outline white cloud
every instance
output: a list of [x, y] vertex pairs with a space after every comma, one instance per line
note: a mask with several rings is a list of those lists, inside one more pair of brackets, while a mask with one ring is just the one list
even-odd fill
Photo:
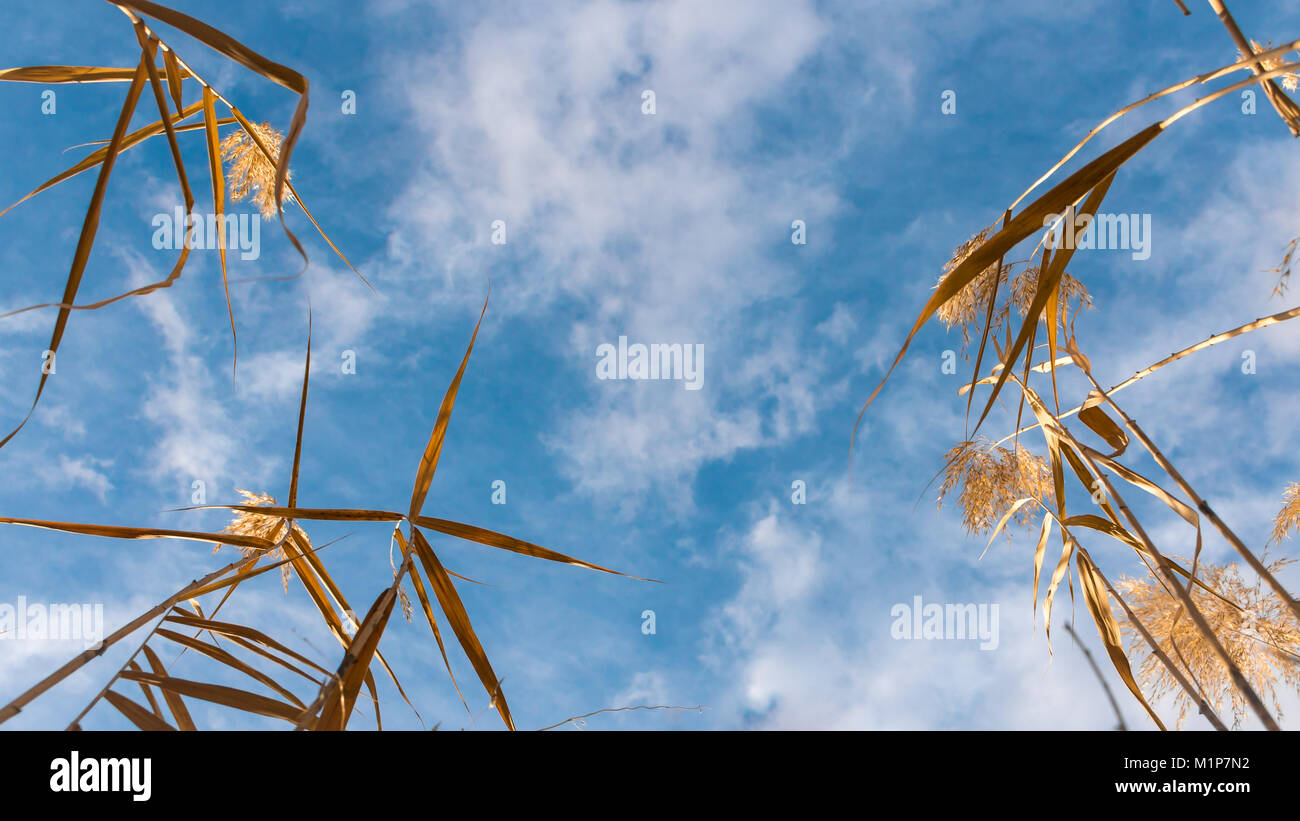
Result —
[[56, 490], [66, 490], [69, 486], [85, 488], [95, 494], [100, 501], [104, 503], [108, 491], [113, 488], [113, 484], [102, 469], [112, 467], [112, 462], [108, 460], [97, 460], [92, 457], [72, 459], [62, 453], [55, 464], [50, 464], [48, 460], [42, 460], [36, 469], [38, 474], [45, 483]]
[[847, 346], [858, 328], [857, 323], [853, 316], [851, 311], [845, 304], [837, 302], [834, 307], [830, 316], [815, 327], [816, 331], [825, 335], [834, 343], [839, 346]]
[[[160, 375], [151, 378], [149, 393], [144, 397], [142, 414], [158, 428], [149, 465], [155, 478], [180, 480], [187, 488], [193, 481], [220, 482], [235, 479], [242, 481], [266, 476], [269, 460], [247, 444], [247, 435], [240, 433], [216, 388], [213, 370], [222, 367], [208, 356], [182, 311], [178, 295], [166, 289], [129, 302], [159, 331], [168, 360]], [[123, 252], [122, 257], [129, 267], [131, 288], [158, 279], [140, 256]]]
[[[681, 495], [701, 465], [808, 429], [820, 398], [798, 357], [799, 339], [774, 323], [752, 323], [744, 315], [762, 301], [795, 290], [792, 272], [769, 253], [788, 244], [792, 218], [808, 221], [816, 243], [829, 244], [829, 217], [839, 205], [830, 183], [810, 175], [826, 158], [815, 150], [769, 158], [758, 168], [742, 156], [753, 133], [750, 106], [779, 94], [830, 31], [810, 3], [593, 3], [545, 12], [527, 4], [474, 21], [455, 47], [412, 66], [409, 100], [439, 170], [418, 176], [392, 211], [397, 227], [390, 239], [391, 279], [405, 277], [412, 289], [425, 279], [428, 259], [444, 259], [442, 287], [466, 282], [510, 252], [520, 264], [495, 291], [495, 312], [533, 314], [566, 299], [587, 306], [568, 329], [569, 363], [578, 373], [591, 374], [595, 346], [624, 334], [634, 341], [700, 343], [707, 349], [706, 388], [689, 398], [663, 384], [624, 388], [583, 381], [584, 404], [548, 436], [579, 490], [635, 497], [650, 488]], [[507, 222], [507, 248], [490, 245], [491, 222]], [[656, 114], [642, 114], [642, 90], [655, 92]], [[751, 409], [765, 400], [775, 400], [768, 414]]]
[[[939, 551], [897, 562], [881, 538], [853, 535], [863, 514], [847, 507], [842, 491], [832, 492], [832, 519], [818, 517], [815, 524], [796, 524], [805, 517], [773, 503], [735, 543], [742, 570], [739, 591], [716, 610], [714, 640], [705, 643], [705, 658], [733, 680], [718, 707], [728, 727], [738, 722], [769, 729], [1107, 728], [1115, 723], [1106, 698], [1059, 625], [1070, 616], [1068, 604], [1056, 614], [1055, 658], [1049, 657], [1042, 633], [1032, 631], [1027, 592], [1015, 584], [990, 583], [985, 572], [957, 583], [942, 566], [953, 559]], [[892, 603], [911, 603], [913, 594], [932, 602], [998, 604], [998, 648], [982, 652], [976, 640], [894, 640], [890, 634]], [[916, 540], [905, 547], [908, 553], [923, 549], [933, 525], [908, 529]], [[1130, 705], [1125, 717], [1134, 726], [1143, 720]], [[1085, 614], [1079, 629], [1092, 630]]]
[[662, 672], [654, 671], [643, 671], [635, 674], [628, 686], [619, 692], [614, 699], [613, 703], [624, 706], [653, 706], [666, 705], [670, 703], [668, 694], [669, 684], [667, 678]]
[[[240, 367], [240, 393], [247, 399], [278, 402], [299, 397], [301, 393], [305, 351], [273, 351], [250, 355]], [[314, 365], [313, 371], [319, 367], [318, 360]]]

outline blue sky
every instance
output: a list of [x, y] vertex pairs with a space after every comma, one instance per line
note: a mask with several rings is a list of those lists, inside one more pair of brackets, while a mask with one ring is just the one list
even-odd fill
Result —
[[[287, 496], [309, 297], [314, 311], [313, 364], [300, 493], [303, 506], [401, 509], [444, 391], [463, 353], [491, 276], [492, 294], [425, 512], [501, 531], [667, 585], [654, 585], [545, 563], [449, 539], [432, 540], [447, 567], [493, 586], [459, 588], [522, 729], [602, 708], [636, 704], [709, 705], [707, 711], [622, 713], [588, 719], [588, 728], [1109, 728], [1115, 718], [1080, 654], [1055, 630], [1053, 657], [1029, 607], [1032, 539], [1001, 540], [986, 554], [925, 486], [963, 430], [963, 403], [939, 359], [961, 339], [927, 326], [860, 429], [852, 486], [847, 477], [849, 431], [954, 248], [986, 224], [1102, 118], [1131, 100], [1234, 59], [1233, 43], [1202, 4], [1186, 19], [1170, 4], [712, 2], [431, 4], [411, 2], [206, 4], [174, 2], [311, 80], [309, 122], [293, 156], [294, 181], [315, 216], [379, 292], [373, 295], [336, 259], [295, 207], [286, 216], [312, 257], [300, 281], [231, 286], [239, 335], [238, 385], [230, 385], [231, 340], [216, 255], [199, 251], [172, 289], [72, 317], [49, 387], [30, 424], [0, 455], [3, 516], [220, 530], [221, 512], [163, 513], [190, 503], [192, 481], [205, 481], [210, 503], [236, 502], [235, 487]], [[1181, 121], [1121, 173], [1106, 200], [1109, 210], [1153, 214], [1153, 256], [1093, 253], [1071, 266], [1097, 302], [1078, 329], [1101, 381], [1113, 383], [1178, 348], [1282, 308], [1268, 273], [1295, 234], [1300, 174], [1291, 137], [1264, 102], [1254, 117], [1229, 98]], [[1262, 545], [1295, 465], [1299, 331], [1285, 325], [1215, 347], [1127, 392], [1127, 408], [1248, 542]], [[190, 542], [122, 542], [11, 527], [0, 532], [0, 601], [103, 602], [110, 629], [234, 556]], [[41, 85], [0, 87], [1, 199], [10, 203], [81, 156], [63, 148], [111, 135], [125, 84], [58, 86], [56, 114], [41, 114]], [[164, 142], [155, 140], [121, 157], [80, 299], [107, 297], [166, 275], [173, 253], [152, 248], [150, 219], [181, 201]], [[58, 299], [94, 181], [88, 173], [0, 218], [0, 310]], [[106, 3], [67, 0], [3, 15], [3, 65], [135, 65], [139, 55], [128, 20]], [[429, 726], [499, 728], [460, 651], [451, 660], [474, 714], [465, 715], [419, 616], [390, 626], [382, 647]], [[890, 639], [891, 607], [919, 595], [927, 601], [1000, 604], [1000, 646]], [[296, 581], [286, 596], [268, 574], [226, 606], [225, 616], [281, 626], [278, 638], [329, 667], [339, 654]], [[596, 347], [618, 340], [703, 344], [705, 386], [596, 379]], [[0, 415], [7, 430], [27, 413], [54, 314], [46, 310], [0, 320]], [[385, 525], [307, 527], [317, 545], [350, 532], [324, 558], [358, 609], [391, 582]], [[178, 34], [167, 41], [252, 118], [286, 128], [295, 97]], [[126, 642], [26, 709], [12, 728], [63, 727], [123, 661]], [[6, 701], [80, 650], [70, 642], [0, 641], [0, 701]], [[261, 259], [232, 263], [232, 278], [292, 274], [300, 263], [278, 225], [263, 225]], [[1236, 10], [1243, 28], [1261, 39], [1297, 37], [1300, 11], [1262, 1]], [[1087, 158], [1194, 98], [1190, 91], [1143, 110], [1097, 140]], [[201, 136], [182, 141], [200, 208], [210, 203]], [[1092, 549], [1112, 577], [1141, 570], [1131, 554], [1105, 543]], [[391, 686], [383, 690], [385, 727], [420, 727]], [[1152, 510], [1169, 553], [1191, 552], [1187, 529]], [[271, 726], [200, 706], [194, 716], [209, 727]], [[1073, 614], [1095, 655], [1102, 652], [1082, 601]], [[121, 727], [122, 719], [101, 706], [86, 727]], [[1231, 548], [1207, 533], [1207, 558], [1226, 560]], [[1149, 726], [1135, 702], [1119, 694], [1128, 722]], [[791, 221], [806, 221], [807, 245], [790, 243]], [[807, 505], [791, 504], [793, 481], [807, 483]], [[943, 91], [956, 91], [957, 114], [940, 113]], [[506, 221], [507, 244], [491, 243], [492, 221]], [[1240, 373], [1243, 351], [1257, 353], [1257, 373]], [[507, 504], [491, 504], [493, 481], [506, 482]], [[655, 90], [656, 114], [642, 114], [642, 90]], [[343, 91], [356, 92], [356, 115], [341, 113]], [[656, 633], [641, 633], [643, 610], [655, 611]], [[989, 421], [999, 437], [1013, 422], [1005, 412]], [[344, 351], [356, 353], [356, 374], [341, 373]]]

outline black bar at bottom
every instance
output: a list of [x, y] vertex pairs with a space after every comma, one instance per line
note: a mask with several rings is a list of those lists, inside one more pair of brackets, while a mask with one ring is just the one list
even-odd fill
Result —
[[1201, 803], [1232, 806], [1260, 799], [1292, 807], [1298, 778], [1296, 737], [1288, 733], [1104, 733], [884, 732], [880, 733], [726, 732], [572, 732], [506, 733], [57, 733], [7, 732], [0, 736], [0, 793], [8, 806], [65, 807], [178, 808], [257, 806], [336, 811], [354, 803], [424, 796], [434, 808], [438, 795], [535, 809], [538, 801], [598, 795], [678, 811], [694, 805], [739, 806], [778, 797], [838, 799], [863, 809], [893, 800], [915, 807], [1031, 806], [1025, 800]]

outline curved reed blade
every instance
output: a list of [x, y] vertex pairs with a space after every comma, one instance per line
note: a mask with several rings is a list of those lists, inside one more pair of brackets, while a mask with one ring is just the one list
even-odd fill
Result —
[[[147, 73], [147, 65], [152, 59], [152, 53], [146, 48], [142, 53], [140, 62], [127, 93], [112, 140], [105, 150], [105, 158], [85, 217], [62, 300], [66, 305], [74, 302], [95, 238], [109, 179], [132, 115], [140, 98]], [[29, 421], [40, 399], [49, 376], [48, 368], [43, 370], [31, 408], [21, 423], [0, 441], [0, 448], [4, 447]], [[48, 349], [53, 356], [57, 353], [70, 313], [69, 309], [60, 308]]]
[[[986, 405], [975, 427], [976, 432], [992, 409], [1003, 386], [1011, 373], [1013, 363], [1017, 361], [1021, 352], [1026, 352], [1026, 365], [1032, 352], [1032, 340], [1037, 331], [1039, 319], [1056, 292], [1067, 265], [1074, 253], [1074, 247], [1061, 250], [1052, 256], [1050, 263], [1042, 267], [1034, 297], [1015, 342], [1007, 352], [1002, 361], [1003, 367], [986, 401]], [[1115, 170], [1111, 170], [1093, 187], [1079, 212], [1080, 215], [1094, 216], [1114, 179]], [[1048, 316], [1047, 323], [1049, 330], [1055, 329], [1056, 316]], [[1055, 361], [1054, 337], [1049, 349], [1049, 361]]]
[[227, 236], [224, 205], [225, 189], [214, 103], [215, 98], [210, 87], [204, 85], [202, 93], [202, 102], [206, 126], [205, 130], [207, 150], [211, 179], [222, 280], [232, 333], [232, 384], [234, 383], [237, 366], [237, 336], [233, 314], [233, 305], [230, 297], [227, 264], [226, 246]]
[[[418, 572], [413, 567], [410, 574], [416, 593], [436, 641], [441, 657], [458, 696], [461, 700], [467, 714], [472, 714], [450, 666], [444, 643], [424, 584]], [[397, 540], [404, 555], [409, 552], [409, 546], [399, 529], [394, 529], [394, 536]]]
[[[150, 84], [153, 90], [160, 117], [165, 131], [185, 203], [187, 214], [193, 214], [194, 200], [185, 169], [176, 135], [162, 86], [162, 81], [156, 66], [152, 60], [147, 63]], [[157, 48], [157, 41], [151, 41], [141, 25], [136, 25], [136, 34], [143, 48]]]
[[536, 558], [583, 567], [589, 569], [643, 581], [664, 583], [657, 580], [646, 579], [617, 571], [594, 564], [527, 542], [499, 533], [474, 526], [447, 520], [417, 515], [412, 521], [418, 525], [439, 532], [485, 545]]
[[141, 730], [150, 731], [174, 731], [177, 729], [147, 710], [136, 702], [110, 689], [104, 696], [106, 700]]
[[[35, 310], [53, 307], [71, 310], [95, 310], [131, 297], [145, 295], [171, 286], [180, 278], [191, 251], [188, 243], [183, 243], [180, 255], [173, 268], [165, 278], [108, 298], [89, 303], [79, 304], [53, 302], [33, 305], [0, 314], [0, 319]], [[43, 190], [102, 161], [102, 154], [97, 151], [73, 169], [49, 181], [10, 207], [7, 211]], [[139, 134], [160, 125], [162, 130], [142, 135], [137, 142], [166, 131], [176, 133], [206, 127], [206, 122], [184, 126], [173, 126], [174, 120], [164, 120], [135, 133]], [[176, 155], [178, 172], [186, 198], [187, 214], [193, 215], [193, 200], [183, 166]], [[232, 120], [218, 120], [218, 125], [229, 124]]]
[[311, 358], [311, 332], [312, 322], [311, 313], [309, 308], [308, 319], [308, 335], [300, 404], [290, 487], [288, 499], [288, 508], [294, 508], [297, 504], [297, 491], [298, 487], [306, 406], [307, 401]]
[[[1059, 323], [1064, 321], [1064, 305], [1060, 295], [1065, 273], [1065, 267], [1070, 251], [1053, 256], [1051, 263], [1053, 270], [1050, 276], [1056, 282], [1048, 294], [1042, 317], [1046, 324], [1048, 351], [1048, 360], [1051, 377], [1054, 403], [1053, 407], [1059, 412], [1060, 406], [1056, 372]], [[1033, 350], [1032, 345], [1026, 353], [1026, 369], [1023, 379], [1028, 382]], [[1059, 267], [1059, 274], [1054, 270]]]
[[1280, 58], [1287, 52], [1300, 48], [1300, 39], [1260, 53], [1253, 58], [1247, 57], [1213, 70], [1163, 88], [1138, 101], [1129, 104], [1114, 112], [1091, 129], [1088, 134], [1022, 193], [1009, 207], [1013, 209], [1071, 159], [1089, 142], [1105, 129], [1133, 111], [1156, 100], [1184, 90], [1194, 85], [1208, 83], [1239, 70], [1250, 70], [1251, 66], [1259, 60]]
[[[1157, 498], [1196, 530], [1195, 555], [1199, 559], [1203, 544], [1203, 530], [1199, 513], [1193, 508], [1145, 477], [1117, 462], [1108, 456], [1085, 449], [1085, 453], [1093, 460], [1111, 469], [1125, 481]], [[1175, 571], [1217, 597], [1217, 593], [1207, 587], [1198, 579], [1192, 578], [1187, 571], [1174, 562], [1169, 562]], [[1142, 552], [1146, 552], [1144, 546]]]
[[[317, 579], [324, 584], [337, 604], [347, 612], [353, 612], [343, 594], [326, 569], [323, 563], [314, 551], [309, 550], [296, 532], [291, 532], [290, 538], [301, 553], [304, 560], [312, 569]], [[397, 689], [404, 701], [416, 716], [418, 721], [423, 724], [422, 718], [407, 695], [397, 676], [382, 654], [376, 650], [375, 655]], [[378, 722], [379, 705], [376, 697], [374, 702]], [[373, 679], [370, 679], [371, 693], [374, 698]]]
[[[141, 682], [139, 685], [142, 692], [146, 698], [154, 715], [161, 719], [164, 717], [160, 706], [154, 696], [151, 688], [145, 683]], [[127, 662], [126, 668], [138, 672], [143, 672], [138, 663], [133, 659]]]
[[306, 206], [305, 202], [291, 181], [286, 180], [285, 184], [294, 200], [302, 211], [324, 240], [340, 259], [366, 286], [373, 293], [377, 292], [369, 281], [348, 259], [327, 234]]
[[1008, 509], [993, 529], [985, 548], [980, 557], [982, 559], [998, 535], [1015, 513], [1028, 503], [1035, 501], [1032, 497], [1025, 497], [1016, 500]]
[[1087, 552], [1080, 548], [1075, 561], [1086, 602], [1098, 629], [1098, 633], [1117, 672], [1122, 680], [1158, 727], [1162, 730], [1167, 729], [1142, 693], [1134, 677], [1122, 644], [1119, 627], [1111, 610], [1105, 587], [1096, 568]]
[[1033, 617], [1036, 626], [1038, 594], [1040, 579], [1046, 544], [1050, 535], [1052, 518], [1051, 513], [1044, 511], [1041, 528], [1034, 554], [1034, 562], [1032, 603]]
[[1062, 521], [1066, 527], [1081, 527], [1105, 534], [1141, 552], [1146, 550], [1140, 541], [1123, 527], [1105, 518], [1092, 514], [1075, 514]]
[[203, 631], [226, 636], [234, 641], [242, 640], [260, 645], [297, 661], [318, 671], [326, 676], [330, 675], [329, 671], [258, 630], [242, 625], [226, 622], [222, 622], [184, 615], [178, 611], [168, 615], [164, 620], [166, 622], [199, 629]]
[[314, 676], [275, 654], [246, 639], [236, 636], [228, 637], [231, 642], [247, 650], [263, 657], [306, 679], [317, 687], [322, 686], [322, 680]]
[[165, 69], [168, 83], [168, 87], [177, 111], [183, 110], [183, 86], [181, 79], [189, 74], [179, 64], [175, 54], [169, 49], [164, 49], [163, 53]]
[[[207, 642], [165, 629], [155, 630], [155, 635], [167, 639], [208, 656], [216, 661], [248, 676], [261, 683], [297, 706], [301, 710], [307, 707], [293, 693], [266, 674], [252, 667], [226, 651]], [[164, 675], [164, 671], [154, 670]]]
[[[314, 554], [305, 551], [293, 531], [284, 546], [286, 555], [292, 558], [292, 565], [297, 575], [320, 614], [340, 645], [345, 648], [349, 646], [351, 639], [334, 609], [315, 567], [311, 562]], [[366, 684], [376, 711], [377, 725], [381, 721], [379, 701], [373, 677], [367, 670]], [[351, 609], [326, 574], [326, 582], [344, 610]]]
[[1106, 458], [1113, 458], [1123, 454], [1129, 444], [1129, 436], [1105, 412], [1100, 406], [1102, 400], [1099, 394], [1093, 393], [1083, 405], [1078, 415], [1080, 420], [1090, 429], [1110, 445], [1115, 450]]
[[[48, 65], [0, 69], [0, 81], [45, 84], [118, 82], [131, 81], [134, 77], [136, 69], [121, 67], [100, 67]], [[169, 75], [167, 80], [179, 89], [181, 79], [188, 76], [188, 72], [179, 71], [175, 76]]]
[[1056, 591], [1060, 583], [1066, 576], [1070, 559], [1076, 544], [1067, 534], [1064, 538], [1065, 545], [1048, 586], [1043, 608], [1049, 656], [1051, 652], [1050, 630], [1052, 607]]
[[[969, 419], [975, 382], [981, 370], [983, 360], [989, 335], [994, 325], [995, 308], [997, 301], [998, 292], [1002, 279], [1001, 273], [1004, 266], [1004, 257], [999, 257], [997, 263], [997, 275], [993, 277], [993, 281], [986, 307], [985, 321], [983, 326], [975, 364], [972, 374], [972, 381], [966, 390], [970, 391], [967, 401], [966, 415]], [[1013, 209], [1009, 208], [1004, 213], [1002, 222], [1004, 228], [1010, 223]]]
[[443, 398], [428, 444], [422, 456], [416, 476], [408, 515], [413, 518], [419, 515], [428, 492], [435, 472], [458, 391], [490, 298], [490, 279], [488, 293], [465, 354], [459, 367]]
[[14, 310], [0, 315], [0, 319], [35, 310], [55, 307], [70, 310], [95, 310], [131, 297], [145, 295], [169, 287], [179, 280], [188, 259], [190, 248], [183, 246], [178, 260], [170, 272], [164, 279], [96, 302], [80, 304], [64, 303], [41, 303]]
[[451, 580], [421, 531], [412, 526], [412, 542], [433, 588], [441, 609], [446, 616], [463, 650], [466, 654], [506, 725], [512, 731], [515, 727], [508, 704], [500, 689], [501, 683], [495, 674]]
[[344, 658], [323, 702], [324, 707], [313, 729], [342, 730], [347, 726], [366, 671], [375, 653], [397, 598], [396, 591], [400, 576], [397, 582], [377, 597], [345, 653]]
[[[162, 688], [164, 698], [177, 723], [179, 729], [185, 731], [195, 731], [196, 727], [188, 710], [181, 696], [175, 692]], [[157, 654], [146, 644], [141, 648], [145, 655], [155, 676], [166, 678], [167, 672]], [[148, 675], [142, 671], [129, 670], [125, 671], [141, 677]], [[143, 688], [147, 682], [142, 678], [137, 678]]]
[[[179, 112], [175, 114], [170, 114], [169, 119], [175, 132], [180, 133], [203, 129], [207, 126], [205, 122], [200, 122], [181, 124], [181, 120], [187, 116]], [[100, 139], [74, 145], [64, 149], [62, 153], [95, 145], [106, 145], [110, 140]], [[232, 118], [222, 118], [217, 121], [219, 126], [231, 125], [236, 121]], [[159, 130], [147, 135], [144, 139], [151, 139], [164, 131]], [[159, 122], [151, 125], [161, 127], [163, 123]], [[201, 103], [197, 104], [201, 111]]]
[[164, 691], [230, 707], [242, 711], [276, 718], [295, 723], [300, 715], [300, 710], [284, 702], [232, 687], [169, 677], [155, 674], [124, 671], [121, 677], [127, 680], [144, 681]]
[[110, 538], [134, 539], [171, 538], [191, 541], [212, 542], [261, 550], [270, 550], [276, 546], [270, 541], [257, 537], [225, 533], [213, 533], [164, 529], [99, 525], [24, 519], [0, 516], [0, 524], [11, 524], [72, 533]]
[[1194, 509], [1145, 477], [1116, 461], [1111, 457], [1094, 452], [1090, 453], [1093, 459], [1115, 471], [1122, 479], [1156, 497], [1193, 527], [1200, 529], [1200, 516]]
[[[270, 571], [282, 568], [293, 563], [293, 559], [287, 557], [257, 569], [252, 569], [260, 556], [254, 555], [246, 571], [242, 570], [234, 577], [205, 584], [192, 592], [192, 596], [197, 597], [225, 588], [233, 589], [242, 582]], [[310, 547], [303, 551], [308, 555], [318, 552], [346, 537], [341, 537], [323, 545]], [[224, 597], [217, 609], [225, 602]]]
[[398, 522], [407, 518], [402, 514], [390, 511], [359, 509], [331, 508], [313, 508], [237, 505], [202, 505], [174, 509], [177, 512], [210, 509], [223, 509], [244, 512], [262, 513], [269, 516], [277, 516], [290, 519], [334, 521], [383, 522]]
[[[1054, 360], [1040, 362], [1031, 366], [1028, 371], [1039, 373], [1047, 373], [1051, 370], [1062, 366], [1075, 364], [1075, 355], [1058, 357]], [[960, 386], [957, 392], [959, 396], [967, 395], [973, 386], [995, 384], [1002, 369], [1002, 363], [996, 363], [993, 369], [993, 375], [982, 378], [972, 383], [965, 383]], [[1031, 430], [1038, 425], [1034, 425], [1024, 429], [1024, 431]], [[1009, 437], [994, 444], [1001, 444], [1011, 438]]]

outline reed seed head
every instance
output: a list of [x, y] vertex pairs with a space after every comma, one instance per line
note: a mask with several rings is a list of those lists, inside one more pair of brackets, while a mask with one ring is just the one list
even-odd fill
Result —
[[1284, 492], [1283, 505], [1274, 521], [1274, 528], [1272, 534], [1272, 541], [1276, 543], [1287, 537], [1294, 530], [1300, 527], [1300, 483], [1293, 483]]
[[[987, 305], [995, 286], [999, 287], [1005, 282], [1006, 274], [995, 261], [982, 271], [955, 295], [939, 308], [938, 317], [947, 330], [959, 326], [963, 336], [963, 348], [969, 344], [971, 330], [987, 315]], [[988, 226], [954, 250], [939, 279], [940, 284], [965, 260], [986, 242], [994, 227]], [[995, 322], [999, 324], [1004, 316], [1000, 312], [995, 317]]]
[[[1280, 716], [1275, 687], [1280, 683], [1300, 690], [1300, 634], [1286, 606], [1271, 590], [1243, 583], [1235, 563], [1220, 566], [1201, 564], [1196, 577], [1220, 595], [1214, 595], [1198, 587], [1192, 587], [1191, 597], [1226, 651], [1258, 694], [1272, 701]], [[1172, 662], [1179, 667], [1217, 713], [1221, 712], [1226, 698], [1230, 704], [1234, 725], [1238, 727], [1249, 706], [1219, 658], [1163, 580], [1150, 577], [1143, 579], [1122, 578], [1116, 586], [1126, 602]], [[1199, 709], [1131, 623], [1126, 619], [1120, 626], [1129, 641], [1137, 679], [1154, 699], [1169, 695], [1179, 708], [1178, 724]], [[1287, 563], [1284, 559], [1266, 565], [1271, 574]]]
[[[1036, 294], [1040, 269], [1035, 266], [1027, 268], [1013, 280], [1011, 302], [1023, 317], [1027, 314]], [[1092, 307], [1092, 299], [1086, 288], [1082, 283], [1065, 272], [1062, 276], [1058, 288], [1062, 309], [1070, 313], [1076, 313], [1084, 308]], [[1074, 306], [1073, 311], [1066, 310], [1072, 302]]]
[[[276, 164], [268, 160], [256, 143], [241, 127], [220, 142], [221, 157], [228, 163], [226, 172], [229, 196], [233, 202], [250, 199], [264, 218], [269, 219], [276, 217], [277, 209], [274, 199]], [[260, 124], [253, 124], [253, 130], [277, 163], [282, 142], [282, 133], [264, 121]], [[283, 200], [292, 203], [293, 198], [286, 188]], [[286, 174], [286, 182], [292, 178], [292, 170]]]
[[[257, 537], [276, 543], [286, 536], [286, 520], [282, 517], [248, 511], [236, 511], [233, 520], [223, 531], [225, 533]], [[279, 561], [286, 557], [283, 547], [278, 547], [272, 550], [260, 550], [250, 547], [236, 546], [244, 556], [260, 555], [275, 561]], [[275, 499], [267, 494], [259, 494], [237, 488], [237, 492], [243, 496], [247, 505], [256, 506], [275, 506]], [[310, 550], [311, 543], [306, 533], [296, 523], [292, 527], [304, 546]], [[292, 573], [290, 564], [283, 564], [281, 568], [282, 582], [287, 593], [289, 579]], [[217, 545], [214, 553], [222, 546]]]
[[[960, 485], [958, 501], [963, 511], [963, 526], [970, 535], [987, 533], [1019, 499], [1030, 498], [1041, 502], [1051, 497], [1053, 484], [1050, 470], [1046, 462], [1017, 444], [1013, 449], [990, 445], [986, 439], [961, 442], [948, 451], [939, 496], [939, 508], [949, 493]], [[1012, 517], [1013, 522], [1023, 527], [1031, 527], [1036, 519], [1037, 506], [1026, 503]]]
[[[969, 345], [971, 337], [979, 333], [988, 315], [988, 304], [996, 288], [1001, 295], [991, 320], [991, 328], [999, 327], [1007, 320], [1011, 307], [1015, 308], [1022, 317], [1026, 316], [1036, 293], [1040, 269], [1036, 266], [1028, 266], [1007, 285], [1013, 265], [993, 262], [938, 309], [937, 316], [948, 331], [957, 326], [961, 331], [963, 350]], [[1092, 307], [1092, 299], [1084, 285], [1067, 273], [1063, 273], [1059, 286], [1061, 302], [1061, 316], [1057, 319], [1064, 324], [1065, 318], [1086, 307]], [[990, 225], [955, 249], [938, 281], [942, 283], [955, 269], [987, 240], [994, 229]]]

